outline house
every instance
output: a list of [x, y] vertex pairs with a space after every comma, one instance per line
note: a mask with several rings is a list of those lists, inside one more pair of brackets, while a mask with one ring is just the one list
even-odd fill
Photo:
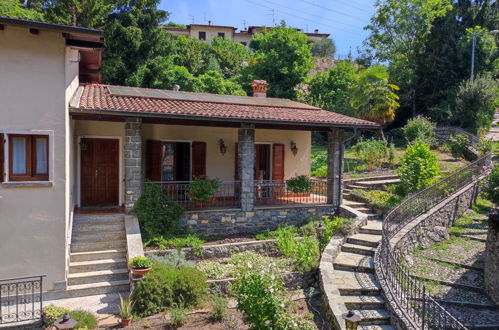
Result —
[[[45, 274], [44, 289], [72, 296], [87, 295], [126, 289], [128, 285], [127, 252], [127, 237], [123, 234], [126, 216], [140, 196], [145, 179], [160, 186], [169, 197], [185, 206], [184, 226], [200, 233], [251, 231], [279, 223], [292, 222], [312, 214], [330, 214], [336, 212], [341, 202], [341, 186], [343, 143], [358, 129], [379, 129], [377, 124], [327, 111], [291, 100], [266, 98], [266, 81], [253, 81], [254, 97], [203, 94], [106, 85], [101, 84], [100, 67], [103, 44], [102, 31], [33, 21], [0, 17], [0, 164], [2, 176], [0, 186], [0, 228], [1, 256], [0, 279]], [[329, 167], [328, 180], [313, 183], [309, 191], [300, 193], [289, 190], [286, 181], [296, 176], [309, 174], [310, 164], [311, 131], [329, 132]], [[195, 204], [188, 195], [191, 180], [204, 176], [220, 180], [216, 201]]]
[[[272, 29], [262, 26], [251, 26], [246, 29], [236, 32], [237, 28], [231, 26], [213, 25], [210, 20], [209, 24], [192, 24], [188, 25], [184, 28], [180, 27], [163, 26], [163, 29], [175, 36], [181, 35], [192, 38], [196, 38], [211, 43], [215, 37], [222, 37], [242, 44], [249, 47], [249, 44], [253, 35], [258, 33], [262, 33], [267, 29]], [[319, 33], [319, 29], [315, 29], [313, 33], [305, 33], [309, 43], [317, 42], [327, 38], [331, 35], [329, 34]], [[303, 30], [297, 29], [297, 31], [303, 33]]]

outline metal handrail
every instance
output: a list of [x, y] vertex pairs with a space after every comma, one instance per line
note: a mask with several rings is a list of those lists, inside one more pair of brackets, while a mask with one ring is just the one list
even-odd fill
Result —
[[383, 289], [388, 290], [398, 308], [406, 317], [413, 327], [423, 329], [468, 329], [428, 294], [424, 282], [412, 277], [409, 271], [400, 261], [402, 256], [394, 252], [390, 244], [390, 239], [394, 237], [402, 228], [458, 190], [475, 180], [486, 171], [491, 162], [491, 154], [489, 153], [463, 168], [452, 173], [433, 185], [416, 193], [405, 200], [399, 205], [390, 211], [383, 221], [381, 242], [376, 253], [376, 265], [377, 272], [381, 273], [386, 284]]

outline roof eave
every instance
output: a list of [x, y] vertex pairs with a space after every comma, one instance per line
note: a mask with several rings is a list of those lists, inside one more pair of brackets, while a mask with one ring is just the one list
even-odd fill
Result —
[[369, 125], [363, 124], [335, 123], [316, 122], [298, 121], [271, 120], [269, 119], [262, 120], [243, 118], [225, 118], [205, 116], [186, 115], [182, 114], [150, 113], [117, 110], [99, 109], [84, 109], [70, 106], [69, 109], [71, 113], [78, 114], [96, 114], [116, 116], [142, 117], [155, 118], [186, 119], [202, 121], [235, 122], [240, 122], [258, 124], [271, 124], [296, 125], [314, 127], [326, 127], [349, 128], [369, 129], [369, 130], [381, 128], [381, 125], [374, 123]]
[[0, 16], [0, 24], [10, 24], [20, 26], [25, 26], [31, 28], [35, 28], [44, 30], [48, 30], [79, 34], [98, 36], [102, 37], [104, 35], [104, 31], [102, 30], [93, 29], [66, 25], [50, 23], [28, 20], [9, 17], [4, 16]]

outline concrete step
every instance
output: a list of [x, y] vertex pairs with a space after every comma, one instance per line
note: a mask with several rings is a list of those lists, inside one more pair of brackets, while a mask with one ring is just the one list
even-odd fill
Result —
[[70, 252], [70, 262], [78, 262], [105, 259], [126, 258], [126, 249], [115, 248], [117, 249], [112, 249], [96, 251], [82, 252]]
[[355, 244], [346, 243], [341, 246], [341, 251], [348, 252], [350, 252], [360, 254], [371, 256], [373, 256], [375, 252], [376, 248], [363, 245], [359, 245]]
[[71, 285], [67, 287], [66, 294], [66, 298], [79, 297], [110, 293], [113, 292], [129, 292], [130, 288], [128, 280], [123, 280], [119, 281], [115, 281], [94, 283], [89, 284]]
[[114, 224], [112, 223], [110, 224], [105, 223], [103, 224], [83, 223], [73, 224], [73, 233], [77, 233], [98, 232], [123, 232], [125, 231], [125, 227], [124, 223]]
[[73, 227], [76, 224], [119, 224], [124, 223], [124, 214], [81, 214], [77, 215], [74, 215], [73, 220]]
[[367, 205], [367, 203], [355, 201], [350, 200], [346, 199], [345, 201], [345, 198], [342, 202], [342, 204], [347, 206], [355, 208], [358, 207], [366, 207]]
[[343, 302], [348, 310], [355, 309], [368, 309], [372, 308], [376, 309], [379, 308], [383, 308], [385, 300], [381, 296], [377, 295], [353, 295], [351, 296], [342, 296]]
[[385, 178], [381, 179], [376, 178], [376, 180], [372, 179], [372, 180], [359, 181], [355, 182], [355, 185], [362, 186], [368, 188], [374, 186], [380, 186], [385, 185], [396, 184], [401, 182], [400, 178], [384, 179]]
[[80, 273], [68, 274], [68, 285], [76, 285], [96, 283], [104, 282], [121, 281], [128, 280], [128, 268], [121, 268], [115, 269], [108, 270]]
[[125, 238], [120, 240], [116, 240], [100, 242], [77, 242], [79, 243], [72, 242], [70, 248], [70, 252], [85, 252], [98, 251], [112, 249], [126, 249], [126, 242]]
[[342, 251], [338, 255], [333, 263], [334, 269], [355, 271], [356, 272], [374, 272], [374, 260], [373, 256], [368, 256], [366, 255]]
[[118, 258], [114, 259], [105, 259], [88, 261], [76, 262], [69, 262], [69, 274], [80, 273], [98, 271], [127, 268], [127, 262], [126, 258]]
[[347, 237], [347, 243], [362, 245], [373, 247], [377, 247], [378, 244], [381, 240], [382, 236], [380, 235], [366, 234], [361, 233], [353, 235]]
[[89, 242], [87, 243], [96, 242], [106, 242], [125, 239], [125, 231], [114, 231], [112, 232], [73, 232], [71, 240], [74, 243]]
[[341, 295], [380, 295], [381, 291], [380, 287], [373, 273], [367, 272], [356, 272], [341, 270], [334, 270], [334, 280], [339, 290]]
[[366, 187], [365, 186], [361, 186], [356, 184], [347, 184], [346, 187], [347, 189], [351, 189], [352, 190], [357, 189], [366, 190]]
[[380, 216], [376, 213], [372, 213], [375, 211], [369, 210], [371, 211], [367, 213], [361, 212], [364, 213], [366, 215], [367, 215], [368, 220], [376, 220], [380, 221], [382, 220]]
[[387, 324], [383, 325], [359, 325], [357, 329], [360, 330], [394, 330], [396, 329], [392, 326]]
[[362, 320], [360, 322], [361, 325], [376, 325], [389, 324], [390, 320], [390, 316], [389, 312], [383, 309], [355, 309], [354, 312], [361, 317]]
[[380, 221], [368, 221], [368, 224], [360, 228], [360, 233], [367, 234], [382, 235], [382, 222]]

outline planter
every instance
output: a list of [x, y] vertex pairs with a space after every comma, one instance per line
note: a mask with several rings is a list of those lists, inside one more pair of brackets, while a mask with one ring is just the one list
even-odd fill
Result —
[[134, 268], [132, 266], [131, 270], [132, 274], [137, 277], [142, 277], [152, 269], [152, 267], [147, 268], [143, 269], [140, 269]]
[[131, 316], [130, 318], [121, 318], [120, 321], [120, 326], [124, 328], [129, 327], [132, 321], [132, 320]]

